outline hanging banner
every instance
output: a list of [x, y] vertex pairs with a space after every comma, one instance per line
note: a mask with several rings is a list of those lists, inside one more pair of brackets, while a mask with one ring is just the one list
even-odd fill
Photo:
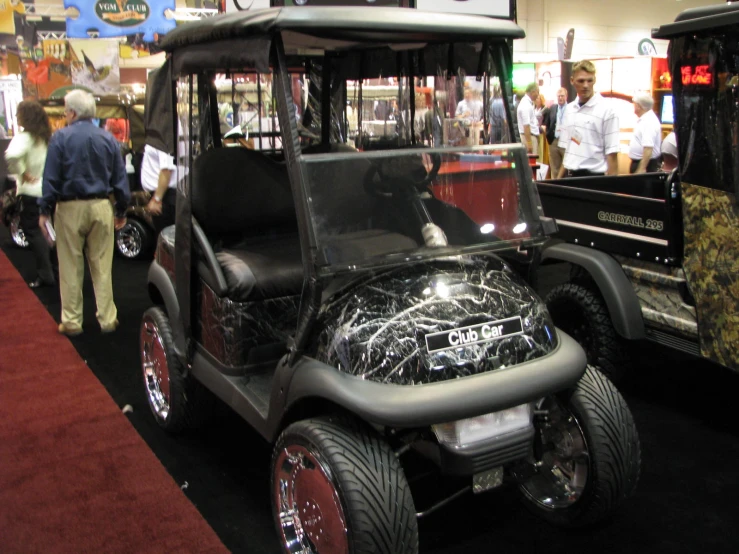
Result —
[[14, 14], [25, 14], [25, 5], [19, 0], [0, 0], [0, 33], [5, 34], [15, 34], [15, 27]]
[[72, 16], [66, 18], [66, 33], [69, 38], [112, 37], [117, 37], [140, 33], [146, 42], [155, 42], [159, 36], [173, 29], [176, 25], [174, 18], [175, 0], [64, 0], [65, 9], [73, 8], [76, 12], [76, 17]]
[[119, 51], [119, 44], [117, 40], [69, 40], [71, 58], [70, 65], [73, 85], [84, 88], [97, 95], [104, 95], [117, 94], [120, 90]]
[[144, 39], [142, 34], [138, 33], [139, 34], [126, 35], [126, 40], [121, 42], [119, 48], [119, 55], [121, 59], [137, 59], [150, 56], [159, 53], [161, 50], [158, 42], [146, 42]]
[[97, 95], [117, 94], [120, 90], [119, 53], [119, 44], [117, 40], [77, 39], [79, 40], [45, 40], [42, 44], [42, 49], [39, 55], [22, 60], [22, 76], [24, 96], [38, 99], [61, 98], [72, 88], [82, 88]]

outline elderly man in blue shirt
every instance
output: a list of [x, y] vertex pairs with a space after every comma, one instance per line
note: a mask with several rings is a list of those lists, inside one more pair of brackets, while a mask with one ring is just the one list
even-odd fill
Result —
[[[68, 336], [82, 334], [84, 257], [86, 256], [94, 288], [97, 307], [97, 318], [103, 333], [115, 331], [118, 325], [117, 310], [113, 300], [112, 281], [112, 264], [114, 245], [114, 231], [123, 227], [126, 221], [125, 214], [130, 198], [127, 175], [118, 142], [111, 134], [93, 124], [92, 120], [96, 114], [96, 101], [91, 94], [81, 90], [73, 90], [65, 96], [65, 116], [68, 125], [54, 134], [49, 142], [42, 186], [42, 196], [39, 200], [41, 230], [47, 229], [46, 225], [53, 210], [59, 270], [62, 311], [59, 332]], [[111, 193], [115, 199], [115, 212], [110, 200]]]

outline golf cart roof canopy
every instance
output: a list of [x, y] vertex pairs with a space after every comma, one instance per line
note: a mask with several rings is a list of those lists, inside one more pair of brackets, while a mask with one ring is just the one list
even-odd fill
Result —
[[685, 34], [694, 33], [709, 29], [713, 30], [724, 27], [739, 25], [739, 2], [688, 9], [678, 14], [674, 23], [666, 24], [652, 31], [653, 38], [667, 39]]
[[[452, 14], [440, 14], [403, 8], [328, 7], [303, 8], [291, 7], [247, 11], [205, 19], [180, 26], [166, 35], [161, 45], [165, 51], [173, 53], [175, 72], [203, 69], [218, 67], [237, 67], [262, 61], [268, 57], [272, 36], [281, 32], [286, 55], [309, 55], [314, 50], [318, 56], [327, 51], [339, 52], [384, 46], [411, 45], [422, 46], [426, 43], [499, 41], [525, 37], [524, 30], [511, 21], [479, 16]], [[245, 47], [243, 40], [250, 40], [249, 48]]]

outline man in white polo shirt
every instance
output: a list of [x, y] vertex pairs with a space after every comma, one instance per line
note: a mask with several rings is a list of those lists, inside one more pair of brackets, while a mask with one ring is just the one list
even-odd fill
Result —
[[661, 123], [652, 108], [654, 103], [652, 96], [645, 93], [639, 93], [632, 100], [634, 104], [634, 111], [638, 118], [629, 147], [629, 156], [631, 160], [630, 173], [638, 173], [655, 172], [659, 170], [660, 164], [662, 135], [661, 130]]
[[598, 175], [618, 175], [617, 155], [619, 150], [619, 120], [617, 114], [608, 101], [599, 94], [594, 92], [595, 76], [596, 69], [593, 63], [587, 59], [574, 64], [571, 81], [577, 93], [577, 98], [569, 104], [564, 115], [559, 142], [559, 146], [565, 150], [562, 166], [558, 177]]
[[517, 123], [521, 141], [526, 148], [528, 153], [538, 156], [538, 147], [539, 125], [535, 113], [535, 108], [534, 103], [539, 94], [539, 89], [536, 83], [530, 83], [526, 88], [526, 92], [519, 103], [517, 109]]
[[141, 185], [144, 190], [151, 193], [151, 197], [146, 209], [152, 214], [152, 221], [158, 234], [164, 227], [175, 224], [176, 202], [177, 169], [172, 156], [147, 144], [145, 147], [141, 170]]

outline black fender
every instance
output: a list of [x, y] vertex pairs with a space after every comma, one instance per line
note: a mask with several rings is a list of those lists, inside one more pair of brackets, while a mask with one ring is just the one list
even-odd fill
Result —
[[395, 427], [418, 427], [476, 416], [517, 406], [574, 386], [585, 372], [586, 360], [584, 350], [570, 337], [557, 328], [559, 340], [557, 348], [546, 356], [506, 368], [458, 379], [423, 385], [399, 385], [374, 382], [344, 373], [318, 360], [302, 355], [291, 368], [284, 358], [277, 370], [270, 410], [270, 429], [267, 435], [277, 434], [282, 426], [281, 422], [292, 407], [303, 401], [325, 400], [347, 410], [370, 423]]
[[157, 261], [153, 261], [149, 268], [148, 277], [149, 295], [154, 303], [163, 303], [166, 309], [170, 323], [173, 332], [175, 351], [184, 361], [186, 350], [184, 331], [179, 314], [180, 309], [173, 283], [166, 271]]
[[645, 328], [640, 304], [634, 288], [617, 260], [605, 252], [577, 245], [565, 243], [560, 243], [544, 247], [542, 253], [542, 260], [558, 260], [581, 266], [593, 279], [606, 304], [615, 330], [618, 334], [627, 339], [637, 340], [645, 338]]

